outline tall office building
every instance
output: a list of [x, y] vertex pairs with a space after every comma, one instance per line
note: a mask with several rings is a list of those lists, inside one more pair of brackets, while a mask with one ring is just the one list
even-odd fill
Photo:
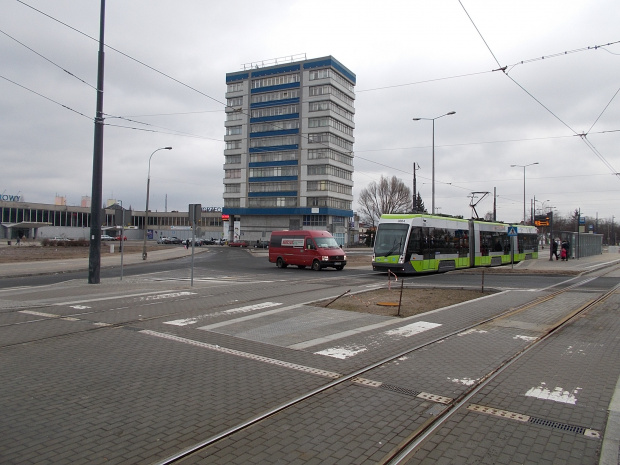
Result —
[[229, 221], [225, 226], [225, 234], [229, 240], [237, 239], [252, 242], [268, 240], [272, 230], [289, 229], [321, 229], [330, 231], [340, 243], [346, 245], [352, 216], [354, 101], [356, 76], [332, 56], [322, 58], [265, 64], [251, 63], [242, 71], [226, 73], [227, 94], [224, 177], [224, 218], [228, 215]]

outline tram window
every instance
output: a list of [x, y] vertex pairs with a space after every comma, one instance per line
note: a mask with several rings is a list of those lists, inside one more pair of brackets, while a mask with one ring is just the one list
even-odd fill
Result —
[[412, 254], [423, 255], [424, 251], [423, 250], [423, 246], [422, 237], [423, 237], [421, 228], [412, 228], [407, 246], [407, 252], [406, 250], [407, 260], [408, 260]]

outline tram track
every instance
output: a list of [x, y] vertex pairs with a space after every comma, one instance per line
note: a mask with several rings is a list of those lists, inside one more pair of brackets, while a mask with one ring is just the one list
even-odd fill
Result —
[[567, 325], [576, 317], [605, 301], [620, 289], [620, 284], [598, 296], [565, 316], [538, 338], [510, 358], [506, 360], [493, 371], [489, 373], [470, 389], [466, 391], [440, 414], [433, 418], [415, 432], [388, 456], [378, 463], [388, 465], [398, 465], [406, 462], [424, 442], [437, 430], [441, 427], [460, 409], [466, 406], [470, 399], [528, 352], [538, 347], [554, 333]]
[[[497, 320], [513, 316], [572, 291], [596, 278], [586, 278], [521, 305], [463, 327], [416, 346], [407, 348], [331, 381], [319, 387], [298, 396], [222, 431], [202, 441], [196, 443], [156, 463], [162, 465], [190, 462], [198, 457], [204, 458], [208, 453], [209, 449], [229, 438], [260, 424], [306, 402], [310, 402], [321, 394], [352, 382], [363, 384], [373, 387], [373, 381], [361, 376], [368, 375], [371, 371], [442, 342], [468, 331], [485, 326]], [[424, 399], [439, 403], [441, 411], [434, 415], [413, 431], [378, 463], [393, 464], [403, 463], [414, 453], [417, 448], [460, 409], [464, 407], [472, 397], [528, 352], [539, 346], [554, 333], [569, 324], [578, 316], [602, 303], [619, 290], [620, 284], [616, 286], [566, 314], [545, 329], [543, 333], [516, 353], [498, 363], [495, 368], [479, 378], [477, 382], [454, 399], [437, 397], [436, 399], [426, 393]], [[382, 383], [375, 383], [375, 387]]]

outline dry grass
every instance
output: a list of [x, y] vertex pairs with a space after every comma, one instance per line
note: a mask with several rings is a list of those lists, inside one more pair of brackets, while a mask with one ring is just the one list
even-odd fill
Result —
[[356, 294], [346, 294], [335, 300], [328, 300], [317, 302], [313, 305], [336, 309], [387, 316], [396, 316], [407, 317], [427, 312], [436, 309], [475, 299], [487, 295], [493, 294], [495, 291], [486, 291], [463, 289], [447, 289], [443, 288], [417, 289], [404, 288], [401, 295], [400, 285], [394, 285], [391, 290], [383, 289]]

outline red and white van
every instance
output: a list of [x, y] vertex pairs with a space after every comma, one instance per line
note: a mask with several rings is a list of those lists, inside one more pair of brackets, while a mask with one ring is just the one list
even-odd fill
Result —
[[275, 263], [280, 268], [285, 268], [289, 265], [295, 265], [300, 268], [311, 267], [315, 272], [330, 266], [338, 270], [342, 270], [346, 264], [346, 255], [333, 237], [329, 232], [320, 230], [285, 230], [285, 231], [272, 231], [269, 247], [269, 262]]

